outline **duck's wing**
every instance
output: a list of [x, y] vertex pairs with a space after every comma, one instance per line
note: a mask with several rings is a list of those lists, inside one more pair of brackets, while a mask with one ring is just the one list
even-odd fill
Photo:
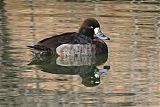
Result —
[[73, 37], [74, 36], [78, 33], [74, 32], [68, 32], [66, 33], [65, 33], [58, 35], [47, 38], [44, 39], [38, 42], [38, 44], [48, 44], [46, 45], [51, 44], [57, 44], [55, 43], [59, 44], [63, 44], [66, 43], [71, 42], [71, 41]]
[[41, 44], [39, 45], [43, 44], [43, 46], [46, 45], [48, 46], [49, 44], [53, 46], [54, 44], [54, 46], [58, 45], [58, 46], [62, 44], [83, 44], [92, 43], [92, 39], [84, 35], [74, 32], [67, 32], [69, 33], [64, 33], [59, 35], [53, 36], [49, 38], [44, 39], [38, 42], [38, 44]]
[[72, 41], [75, 35], [77, 35], [77, 33], [75, 32], [67, 32], [69, 33], [65, 33], [58, 35], [47, 38], [44, 39], [40, 41], [36, 44], [32, 46], [27, 46], [27, 47], [38, 50], [43, 51], [48, 51], [53, 50], [58, 46], [62, 44], [72, 43]]

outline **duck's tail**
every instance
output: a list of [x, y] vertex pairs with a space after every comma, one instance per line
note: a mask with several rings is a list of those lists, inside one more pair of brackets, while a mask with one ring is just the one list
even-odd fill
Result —
[[32, 49], [35, 49], [35, 46], [26, 46]]
[[39, 45], [36, 45], [32, 46], [26, 46], [29, 47], [31, 49], [37, 50], [40, 51], [44, 51], [51, 52], [52, 50], [51, 49], [44, 46]]
[[49, 48], [44, 47], [44, 46], [39, 45], [36, 45], [32, 46], [26, 46], [30, 48], [32, 53], [37, 54], [44, 55], [48, 55], [53, 54], [51, 49]]

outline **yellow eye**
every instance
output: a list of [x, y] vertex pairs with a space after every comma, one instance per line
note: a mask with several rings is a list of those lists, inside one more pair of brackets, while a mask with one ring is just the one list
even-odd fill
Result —
[[90, 28], [93, 28], [93, 26], [90, 26]]

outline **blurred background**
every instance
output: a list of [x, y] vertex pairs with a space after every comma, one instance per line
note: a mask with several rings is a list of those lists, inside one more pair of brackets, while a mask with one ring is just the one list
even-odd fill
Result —
[[[160, 0], [0, 0], [0, 107], [160, 107], [160, 31]], [[106, 66], [111, 67], [108, 71], [102, 74], [99, 80], [100, 83], [94, 86], [88, 86], [83, 84], [83, 75], [76, 73], [79, 71], [89, 70], [90, 66], [80, 68], [76, 68], [77, 72], [74, 72], [75, 67], [66, 69], [66, 67], [56, 70], [62, 71], [73, 71], [72, 75], [67, 74], [44, 72], [44, 66], [38, 66], [30, 64], [33, 58], [32, 53], [26, 46], [35, 44], [40, 40], [49, 36], [67, 32], [78, 31], [79, 28], [83, 20], [91, 17], [96, 18], [101, 25], [102, 32], [110, 37], [111, 41], [105, 41], [109, 48], [108, 58], [103, 63], [98, 65], [100, 68]], [[48, 70], [49, 67], [53, 67], [52, 62], [51, 66], [45, 66]], [[51, 69], [52, 72], [56, 69]]]

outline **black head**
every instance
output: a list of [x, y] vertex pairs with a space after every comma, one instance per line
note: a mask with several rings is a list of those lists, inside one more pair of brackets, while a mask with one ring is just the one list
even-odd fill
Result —
[[96, 37], [97, 37], [104, 40], [105, 39], [110, 39], [102, 33], [100, 29], [100, 25], [96, 19], [92, 18], [89, 18], [85, 20], [84, 21], [81, 26], [79, 30], [79, 34], [80, 33], [89, 37], [93, 39]]

